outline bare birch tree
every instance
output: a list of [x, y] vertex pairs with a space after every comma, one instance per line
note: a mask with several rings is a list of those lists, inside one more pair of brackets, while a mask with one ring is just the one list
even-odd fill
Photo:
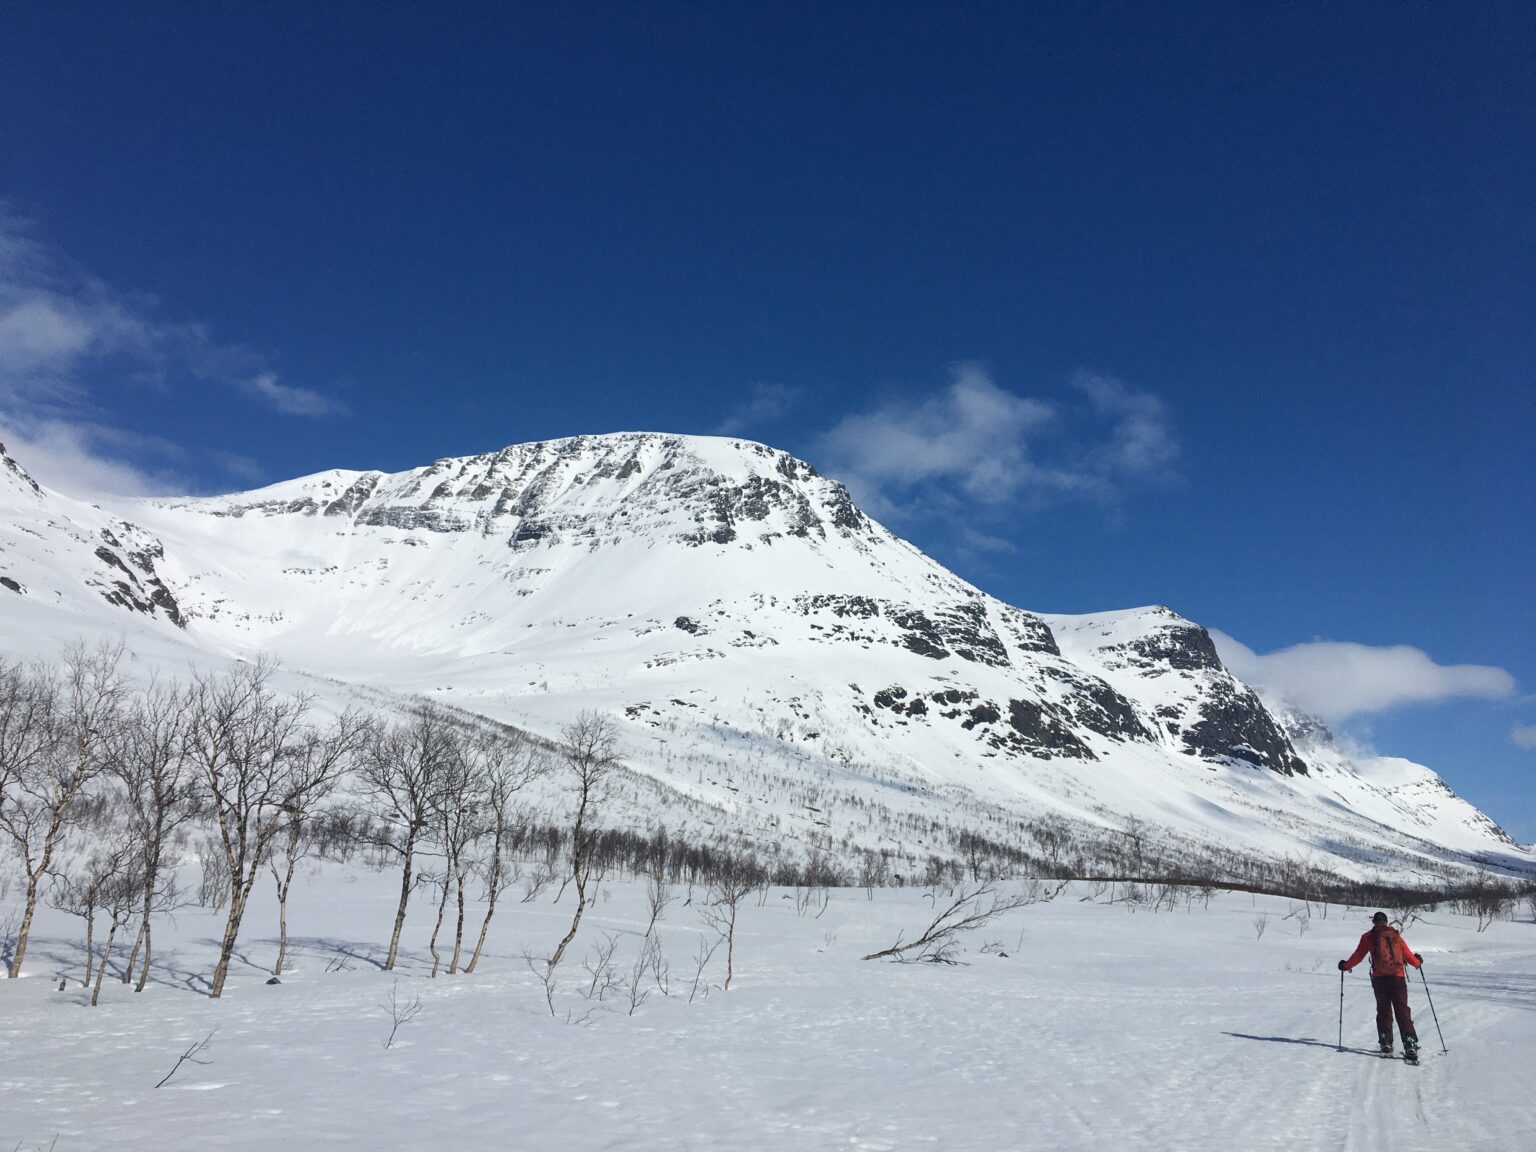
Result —
[[85, 927], [83, 985], [89, 988], [93, 979], [95, 957], [94, 936], [97, 915], [103, 904], [103, 890], [122, 869], [121, 854], [99, 848], [53, 869], [47, 901], [56, 910], [82, 918]]
[[485, 734], [466, 746], [465, 753], [484, 799], [484, 819], [480, 834], [489, 843], [480, 870], [484, 882], [487, 907], [473, 952], [464, 970], [466, 974], [473, 973], [482, 953], [500, 893], [513, 878], [506, 855], [509, 840], [515, 830], [519, 817], [516, 805], [519, 793], [550, 770], [549, 759], [544, 750], [523, 732]]
[[956, 954], [960, 949], [959, 936], [990, 923], [1007, 912], [1038, 902], [1041, 898], [1040, 885], [1034, 885], [1019, 894], [999, 895], [995, 884], [989, 882], [973, 889], [956, 888], [947, 903], [936, 908], [935, 915], [915, 938], [908, 940], [901, 934], [893, 945], [864, 956], [865, 960], [888, 958], [903, 962], [924, 962], [953, 965], [957, 963]]
[[334, 786], [367, 729], [367, 723], [355, 713], [344, 713], [323, 731], [308, 725], [309, 696], [278, 696], [269, 685], [276, 665], [265, 657], [218, 676], [199, 676], [192, 684], [189, 745], [198, 762], [205, 794], [232, 879], [227, 919], [209, 996], [221, 997], [244, 913], [272, 841], [286, 816]]
[[108, 918], [108, 932], [98, 964], [90, 1002], [93, 1007], [98, 1005], [102, 987], [114, 942], [119, 932], [134, 919], [143, 890], [143, 857], [138, 845], [127, 835], [104, 847], [110, 868], [107, 881], [100, 890], [100, 906]]
[[152, 960], [152, 922], [155, 911], [162, 911], [175, 900], [174, 868], [167, 872], [167, 854], [197, 810], [197, 776], [188, 755], [189, 698], [183, 690], [154, 683], [127, 707], [111, 743], [111, 769], [123, 787], [129, 819], [139, 840], [144, 884], [138, 937], [123, 974], [123, 983], [131, 981], [137, 961], [140, 971], [136, 991], [144, 991]]
[[377, 827], [371, 843], [382, 850], [394, 854], [401, 863], [401, 889], [384, 970], [391, 971], [395, 966], [410, 895], [415, 883], [415, 858], [422, 838], [430, 829], [454, 735], [451, 722], [441, 709], [429, 705], [419, 709], [408, 722], [376, 731], [363, 750], [360, 778], [367, 800], [369, 815]]
[[571, 925], [548, 962], [550, 968], [556, 967], [576, 934], [591, 894], [590, 888], [597, 864], [596, 851], [597, 833], [594, 822], [608, 799], [612, 773], [620, 766], [617, 726], [611, 717], [592, 711], [583, 711], [564, 731], [560, 756], [576, 796], [570, 850], [570, 880], [576, 888], [577, 904]]
[[442, 963], [437, 944], [450, 895], [457, 895], [457, 916], [453, 953], [448, 969], [449, 974], [456, 974], [461, 952], [465, 910], [465, 856], [477, 830], [477, 781], [464, 754], [465, 737], [456, 731], [449, 740], [442, 773], [442, 785], [437, 794], [433, 809], [436, 834], [444, 859], [437, 919], [429, 941], [429, 951], [433, 960], [431, 976], [435, 978]]
[[727, 948], [727, 967], [723, 990], [730, 990], [734, 972], [734, 936], [741, 904], [764, 884], [764, 879], [760, 871], [751, 863], [737, 862], [728, 866], [721, 877], [711, 884], [706, 900], [700, 911], [700, 918], [721, 937]]
[[288, 899], [298, 864], [314, 849], [316, 815], [308, 810], [319, 797], [315, 796], [304, 808], [295, 802], [283, 810], [282, 826], [268, 851], [267, 866], [274, 881], [279, 913], [279, 947], [273, 970], [273, 977], [281, 977], [287, 957], [288, 934], [287, 919]]
[[8, 976], [20, 976], [42, 883], [68, 829], [74, 807], [87, 785], [105, 770], [103, 747], [117, 717], [124, 689], [117, 670], [123, 648], [103, 645], [91, 651], [79, 644], [66, 651], [62, 668], [0, 669], [0, 831], [7, 836], [20, 858], [26, 882], [22, 914]]

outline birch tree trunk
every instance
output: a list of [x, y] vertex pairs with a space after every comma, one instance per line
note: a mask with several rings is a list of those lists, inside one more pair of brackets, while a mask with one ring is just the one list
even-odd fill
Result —
[[131, 983], [138, 959], [145, 942], [146, 924], [141, 923], [128, 959], [121, 977], [121, 983], [126, 985]]
[[93, 946], [94, 922], [94, 912], [92, 911], [86, 914], [86, 934], [85, 949], [86, 957], [84, 977], [82, 982], [84, 987], [89, 987], [92, 983], [94, 955]]
[[453, 867], [457, 899], [457, 919], [454, 942], [454, 948], [447, 974], [456, 974], [461, 956], [465, 914], [465, 882], [462, 861], [456, 857]]
[[108, 935], [96, 974], [95, 982], [90, 1003], [93, 1008], [98, 1005], [100, 995], [110, 953], [118, 926], [118, 921], [114, 918], [110, 926]]
[[142, 992], [146, 986], [149, 974], [152, 954], [151, 945], [151, 918], [147, 910], [141, 929], [143, 944], [142, 964], [138, 980], [135, 986], [135, 992]]
[[442, 881], [442, 894], [438, 907], [436, 923], [429, 942], [429, 950], [434, 960], [430, 976], [434, 978], [438, 972], [440, 964], [440, 957], [437, 947], [438, 938], [445, 913], [450, 887], [450, 877], [445, 871]]
[[228, 971], [250, 890], [248, 886], [238, 882], [232, 885], [229, 912], [221, 944], [219, 958], [213, 975], [210, 998], [220, 998], [227, 979]]
[[389, 972], [394, 969], [397, 959], [400, 939], [406, 917], [408, 902], [412, 886], [412, 870], [416, 835], [413, 829], [408, 835], [404, 846], [401, 891], [384, 970]]
[[290, 825], [287, 849], [287, 858], [286, 871], [277, 886], [280, 931], [278, 956], [274, 967], [273, 976], [281, 977], [286, 956], [287, 942], [286, 904], [298, 861], [298, 846], [301, 830], [299, 817], [295, 814]]

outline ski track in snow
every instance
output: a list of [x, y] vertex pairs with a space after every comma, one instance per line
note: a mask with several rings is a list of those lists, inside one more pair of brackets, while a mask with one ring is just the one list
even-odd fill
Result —
[[[968, 938], [964, 966], [903, 965], [858, 959], [932, 916], [921, 890], [836, 890], [823, 916], [800, 916], [782, 889], [742, 909], [733, 990], [723, 992], [724, 951], [711, 963], [709, 995], [686, 1003], [699, 922], [681, 887], [660, 931], [672, 969], [671, 996], [654, 995], [631, 1016], [611, 1000], [586, 1028], [563, 1020], [592, 1006], [574, 990], [599, 931], [620, 933], [619, 970], [631, 964], [643, 924], [639, 885], [611, 882], [584, 922], [562, 976], [555, 1020], [518, 954], [524, 945], [547, 949], [567, 925], [571, 902], [502, 905], [476, 974], [427, 979], [428, 899], [413, 904], [400, 971], [386, 975], [374, 961], [391, 919], [392, 876], [329, 863], [296, 886], [290, 917], [297, 955], [281, 986], [266, 986], [276, 909], [264, 891], [252, 905], [224, 999], [203, 996], [221, 920], [191, 908], [161, 926], [154, 983], [139, 996], [109, 977], [98, 1009], [81, 989], [79, 924], [44, 909], [29, 951], [26, 979], [0, 982], [0, 1148], [75, 1150], [440, 1148], [958, 1150], [1147, 1148], [1509, 1152], [1528, 1146], [1536, 1121], [1527, 1075], [1536, 1051], [1536, 924], [1499, 922], [1480, 935], [1466, 918], [1438, 911], [1405, 932], [1423, 955], [1450, 1052], [1444, 1056], [1416, 973], [1410, 995], [1425, 1057], [1419, 1069], [1374, 1056], [1373, 999], [1360, 969], [1345, 978], [1344, 1051], [1337, 1051], [1339, 990], [1334, 961], [1351, 950], [1367, 914], [1335, 907], [1298, 933], [1294, 902], [1230, 894], [1171, 913], [1081, 901], [1085, 887], [1019, 911]], [[384, 1049], [391, 1020], [382, 1006], [397, 979], [402, 1000], [420, 995], [424, 1010]], [[204, 1066], [185, 1065], [165, 1089], [152, 1088], [183, 1051], [218, 1026]], [[1267, 910], [1272, 920], [1261, 938], [1252, 921]], [[327, 964], [349, 954], [349, 970], [327, 973]]]

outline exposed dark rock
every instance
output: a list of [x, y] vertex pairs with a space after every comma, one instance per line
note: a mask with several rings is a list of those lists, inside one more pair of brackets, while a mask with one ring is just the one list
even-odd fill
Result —
[[862, 596], [815, 595], [798, 597], [794, 603], [804, 615], [814, 611], [827, 610], [840, 617], [850, 617], [864, 619], [875, 617], [880, 614], [880, 608], [875, 600]]
[[0, 442], [0, 473], [9, 474], [19, 483], [23, 485], [37, 496], [42, 496], [42, 490], [32, 477], [6, 452], [4, 444]]
[[[127, 579], [113, 581], [110, 589], [102, 589], [102, 595], [110, 604], [152, 616], [158, 608], [177, 628], [185, 628], [185, 621], [173, 594], [155, 573], [152, 564], [144, 568], [147, 580], [142, 581], [115, 552], [105, 546], [98, 546], [94, 555], [108, 568], [121, 573]], [[150, 547], [136, 554], [147, 562], [150, 556], [160, 554]]]
[[1008, 667], [1010, 662], [1007, 649], [993, 628], [983, 602], [970, 601], [938, 613], [937, 623], [945, 640], [958, 656], [969, 661], [996, 667]]
[[1141, 659], [1131, 661], [1143, 665], [1154, 664], [1180, 670], [1224, 670], [1213, 642], [1204, 627], [1185, 621], [1181, 621], [1129, 642], [1124, 647]]
[[942, 642], [942, 636], [937, 626], [920, 610], [908, 608], [894, 608], [887, 614], [889, 619], [903, 629], [902, 644], [909, 650], [917, 654], [935, 659], [944, 659], [951, 654]]
[[707, 634], [708, 630], [704, 625], [688, 616], [679, 616], [674, 621], [674, 627], [690, 634], [697, 635]]
[[1056, 639], [1047, 623], [1040, 617], [1009, 605], [999, 605], [998, 610], [1003, 626], [1014, 645], [1025, 652], [1041, 652], [1059, 656], [1060, 652]]
[[6, 576], [0, 576], [0, 585], [18, 594], [25, 594], [25, 587], [13, 578]]
[[1213, 685], [1200, 706], [1201, 719], [1183, 732], [1183, 741], [1187, 751], [1206, 758], [1230, 758], [1249, 762], [1285, 775], [1308, 774], [1307, 766], [1296, 753], [1291, 743], [1252, 691], [1234, 681]]
[[1009, 700], [1009, 725], [1011, 732], [1008, 742], [1036, 754], [1056, 755], [1082, 759], [1096, 759], [1091, 751], [1062, 720], [1040, 703], [1022, 700]]
[[109, 567], [120, 570], [132, 578], [132, 574], [122, 560], [109, 548], [105, 546], [99, 546], [95, 551], [96, 557]]
[[863, 532], [870, 530], [870, 521], [857, 509], [845, 487], [837, 483], [826, 503], [831, 516], [831, 521], [835, 526], [850, 532]]
[[357, 523], [372, 526], [386, 526], [408, 531], [425, 531], [437, 533], [453, 533], [463, 531], [470, 527], [471, 523], [455, 512], [429, 507], [386, 506], [370, 508], [357, 518]]
[[961, 727], [968, 730], [975, 728], [979, 724], [990, 724], [995, 723], [1001, 719], [1001, 713], [996, 706], [989, 702], [984, 702], [976, 705], [970, 709], [966, 719], [961, 723]]
[[1131, 702], [1100, 678], [1081, 674], [1060, 665], [1046, 665], [1044, 669], [1047, 675], [1070, 686], [1071, 694], [1059, 705], [1070, 717], [1074, 725], [1084, 727], [1097, 733], [1119, 740], [1152, 740], [1152, 734], [1142, 722]]
[[509, 547], [518, 550], [524, 550], [547, 538], [554, 538], [554, 533], [548, 525], [538, 520], [525, 519], [514, 532], [508, 541]]
[[355, 516], [374, 493], [382, 477], [377, 473], [368, 473], [358, 478], [335, 499], [324, 507], [324, 516]]

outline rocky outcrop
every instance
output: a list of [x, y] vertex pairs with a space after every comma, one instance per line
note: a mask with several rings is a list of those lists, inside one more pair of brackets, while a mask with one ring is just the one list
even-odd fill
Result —
[[100, 533], [102, 543], [96, 547], [94, 554], [104, 570], [104, 580], [98, 579], [97, 586], [106, 601], [116, 606], [148, 615], [162, 615], [178, 628], [185, 628], [186, 622], [176, 598], [157, 572], [156, 565], [164, 556], [162, 543], [130, 524], [119, 524], [116, 531], [104, 527]]
[[1252, 690], [1229, 678], [1227, 682], [1210, 685], [1200, 704], [1198, 719], [1182, 731], [1181, 737], [1185, 750], [1208, 759], [1232, 759], [1260, 765], [1287, 776], [1308, 774], [1308, 769], [1288, 738]]
[[0, 480], [6, 481], [27, 492], [34, 497], [41, 498], [43, 493], [41, 488], [33, 478], [7, 452], [4, 444], [0, 442]]

